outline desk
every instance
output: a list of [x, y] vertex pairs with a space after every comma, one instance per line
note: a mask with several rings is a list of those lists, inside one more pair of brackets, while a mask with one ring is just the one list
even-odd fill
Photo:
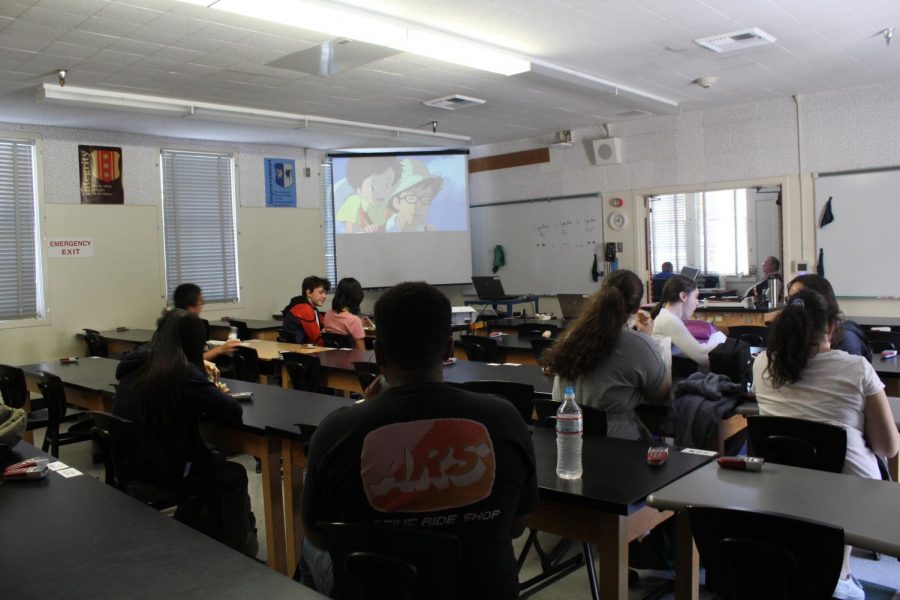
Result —
[[129, 352], [138, 346], [149, 343], [155, 331], [144, 329], [129, 329], [122, 331], [113, 330], [99, 331], [98, 333], [107, 343], [108, 352], [114, 354], [120, 355]]
[[845, 320], [854, 321], [864, 329], [869, 329], [872, 327], [889, 327], [893, 331], [900, 331], [900, 318], [896, 317], [876, 317], [854, 316], [846, 316]]
[[[246, 323], [250, 335], [250, 339], [258, 339], [275, 341], [278, 337], [278, 330], [282, 328], [283, 322], [280, 320], [264, 319], [260, 320], [256, 319], [237, 319]], [[226, 340], [230, 332], [231, 325], [228, 321], [222, 320], [209, 321], [210, 331], [210, 338], [214, 340]]]
[[717, 307], [714, 302], [709, 302], [705, 306], [701, 306], [696, 309], [693, 318], [708, 321], [721, 330], [727, 331], [732, 326], [764, 326], [778, 315], [780, 308], [773, 309], [767, 308]]
[[[52, 472], [44, 480], [15, 484], [0, 484], [0, 523], [6, 543], [0, 545], [0, 577], [6, 598], [65, 598], [73, 600], [95, 600], [107, 598], [128, 598], [132, 600], [156, 600], [163, 598], [239, 600], [254, 597], [312, 600], [323, 596], [276, 573], [233, 550], [148, 507], [92, 477], [82, 476], [67, 479]], [[14, 450], [16, 460], [44, 454], [22, 441]]]
[[483, 299], [467, 300], [463, 303], [467, 306], [480, 305], [484, 306], [491, 305], [495, 310], [498, 305], [506, 305], [506, 315], [513, 315], [512, 306], [516, 304], [529, 303], [533, 304], [533, 313], [539, 312], [539, 300], [537, 295], [523, 295], [517, 297], [498, 300]]
[[[767, 463], [759, 473], [721, 469], [713, 462], [650, 494], [646, 501], [649, 505], [661, 510], [681, 510], [689, 505], [729, 507], [805, 519], [843, 527], [846, 544], [894, 556], [900, 555], [900, 520], [895, 518], [896, 507], [900, 504], [900, 487], [888, 482]], [[698, 561], [686, 513], [680, 513], [679, 518], [678, 558], [680, 567], [676, 570], [676, 597], [680, 599], [696, 599], [698, 595]]]
[[[477, 335], [495, 340], [501, 353], [503, 362], [507, 362], [530, 365], [537, 365], [530, 343], [531, 339], [536, 339], [532, 336], [520, 336], [514, 329], [495, 337], [491, 337], [487, 334], [478, 333]], [[465, 351], [460, 345], [456, 345], [454, 349], [454, 357], [465, 361], [467, 357]]]
[[538, 509], [529, 519], [529, 527], [598, 545], [598, 581], [601, 598], [628, 599], [628, 543], [671, 516], [649, 508], [644, 503], [647, 496], [710, 461], [711, 457], [672, 452], [668, 461], [661, 467], [652, 467], [646, 464], [647, 443], [603, 437], [585, 437], [583, 449], [584, 476], [579, 480], [569, 481], [556, 477], [556, 451], [555, 432], [550, 429], [536, 429], [533, 434], [538, 485], [541, 500]]
[[[269, 567], [286, 574], [295, 566], [285, 563], [284, 512], [280, 490], [280, 442], [266, 434], [265, 423], [252, 418], [254, 413], [250, 410], [250, 416], [238, 424], [219, 424], [205, 421], [202, 426], [206, 440], [258, 457], [261, 463]], [[117, 381], [115, 375], [117, 360], [93, 357], [81, 360], [74, 364], [60, 364], [58, 360], [22, 366], [29, 389], [35, 391], [40, 370], [60, 376], [66, 388], [67, 401], [87, 409], [111, 412], [112, 408], [113, 385]], [[229, 386], [237, 382], [227, 381]]]

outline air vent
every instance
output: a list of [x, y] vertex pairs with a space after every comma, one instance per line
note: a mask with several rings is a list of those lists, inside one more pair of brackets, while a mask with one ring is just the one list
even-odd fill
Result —
[[431, 107], [439, 108], [447, 110], [454, 110], [471, 106], [485, 104], [486, 100], [456, 94], [429, 100], [423, 102], [424, 105]]
[[777, 38], [757, 28], [743, 30], [696, 39], [693, 41], [703, 46], [718, 53], [735, 51], [757, 46], [770, 44], [775, 42]]
[[615, 116], [624, 118], [644, 116], [652, 115], [653, 113], [646, 111], [638, 109], [631, 110], [614, 114]]

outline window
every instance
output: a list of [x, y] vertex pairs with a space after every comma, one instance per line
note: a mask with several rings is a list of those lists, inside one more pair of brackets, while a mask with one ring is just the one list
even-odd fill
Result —
[[206, 302], [237, 302], [239, 298], [238, 267], [236, 256], [236, 240], [233, 159], [228, 155], [182, 151], [162, 150], [161, 165], [164, 223], [165, 262], [167, 298], [171, 298], [176, 285], [187, 282], [194, 283], [201, 287]]
[[651, 269], [655, 273], [661, 270], [662, 262], [672, 262], [676, 272], [683, 266], [693, 266], [705, 273], [733, 276], [749, 273], [748, 203], [746, 189], [735, 189], [707, 192], [653, 196], [649, 198], [650, 213]]
[[334, 233], [335, 229], [334, 224], [333, 179], [332, 163], [330, 158], [326, 158], [321, 164], [322, 172], [322, 178], [324, 210], [324, 229], [326, 274], [325, 277], [335, 285], [337, 281], [335, 244]]
[[44, 310], [39, 243], [40, 238], [37, 225], [37, 203], [35, 169], [35, 143], [30, 141], [0, 139], [0, 321], [43, 317]]

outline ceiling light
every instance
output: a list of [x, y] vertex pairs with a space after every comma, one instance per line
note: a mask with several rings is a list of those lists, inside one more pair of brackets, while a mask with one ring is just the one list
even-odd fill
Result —
[[179, 0], [192, 4], [206, 5], [210, 8], [339, 37], [344, 37], [420, 55], [464, 66], [506, 75], [521, 73], [529, 70], [530, 62], [525, 58], [508, 51], [479, 42], [421, 27], [412, 27], [400, 20], [348, 7], [329, 5], [313, 0], [204, 0]]
[[751, 28], [742, 30], [700, 38], [693, 40], [698, 44], [718, 53], [734, 51], [757, 46], [770, 44], [775, 42], [777, 38], [758, 28]]
[[464, 145], [471, 142], [470, 136], [424, 131], [415, 129], [286, 112], [162, 97], [69, 86], [61, 87], [45, 83], [38, 87], [38, 101], [74, 106], [98, 107], [154, 114], [160, 114], [233, 123], [332, 131], [336, 131], [353, 135], [383, 139], [406, 139], [438, 145]]

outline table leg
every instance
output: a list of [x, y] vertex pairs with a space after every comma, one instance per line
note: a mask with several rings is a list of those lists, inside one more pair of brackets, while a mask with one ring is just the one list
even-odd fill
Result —
[[289, 571], [295, 567], [299, 559], [299, 548], [305, 534], [301, 516], [301, 506], [303, 486], [303, 472], [306, 462], [306, 458], [299, 440], [285, 438], [282, 442], [283, 489], [285, 510], [286, 552], [286, 560]]
[[675, 594], [677, 600], [699, 600], [699, 555], [691, 533], [689, 518], [686, 511], [680, 511], [676, 517], [676, 529], [677, 535]]
[[606, 529], [608, 533], [597, 540], [597, 563], [598, 585], [601, 599], [628, 599], [628, 542], [626, 517], [607, 513], [602, 513], [596, 516], [604, 523], [600, 526]]

